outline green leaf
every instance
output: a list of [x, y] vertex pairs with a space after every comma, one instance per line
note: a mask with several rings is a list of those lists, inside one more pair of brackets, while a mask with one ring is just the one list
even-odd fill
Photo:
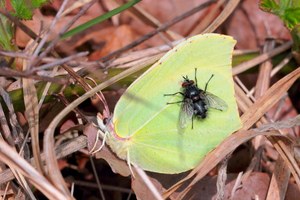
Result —
[[32, 4], [34, 8], [39, 8], [43, 5], [49, 1], [47, 0], [32, 0]]
[[[236, 42], [231, 37], [217, 34], [206, 34], [193, 37], [181, 43], [170, 51], [132, 84], [127, 90], [118, 102], [115, 108], [112, 122], [114, 126], [114, 132], [113, 130], [108, 134], [107, 143], [111, 148], [119, 157], [139, 166], [145, 170], [161, 173], [166, 173], [170, 174], [183, 172], [193, 168], [200, 162], [207, 153], [213, 149], [228, 136], [241, 127], [241, 124], [234, 95], [234, 89], [231, 70], [231, 61], [233, 48]], [[208, 116], [204, 119], [199, 119], [195, 117], [193, 130], [191, 120], [185, 129], [179, 128], [179, 117], [181, 106], [180, 104], [166, 104], [169, 102], [181, 101], [183, 97], [179, 95], [171, 96], [165, 96], [163, 95], [177, 92], [181, 90], [182, 76], [186, 75], [193, 80], [195, 67], [198, 71], [197, 78], [199, 87], [203, 89], [210, 76], [214, 74], [213, 78], [209, 83], [207, 91], [217, 96], [226, 102], [228, 106], [227, 111], [221, 111], [210, 108], [208, 111]]]
[[0, 41], [0, 46], [5, 50], [15, 50], [15, 48], [12, 43], [13, 33], [13, 26], [10, 20], [8, 20], [5, 16], [0, 14], [0, 36], [1, 34]]
[[274, 14], [281, 18], [285, 24], [289, 29], [293, 29], [300, 21], [300, 1], [298, 0], [281, 0], [277, 1], [273, 0], [261, 0], [260, 5], [261, 9], [267, 12], [273, 13]]
[[261, 0], [260, 3], [260, 8], [265, 11], [267, 12], [276, 13], [280, 10], [280, 8], [278, 4], [273, 0]]
[[293, 52], [293, 56], [297, 62], [298, 63], [300, 63], [300, 24], [299, 24], [293, 28], [291, 32], [291, 33], [293, 40], [293, 49], [292, 47]]
[[13, 7], [15, 12], [12, 14], [21, 19], [29, 20], [32, 19], [34, 9], [35, 9], [40, 7], [48, 1], [46, 0], [12, 0], [11, 3], [12, 7]]
[[28, 20], [32, 18], [32, 8], [29, 7], [31, 6], [29, 3], [28, 5], [26, 0], [12, 0], [11, 3], [11, 4], [15, 11], [13, 14], [17, 17], [21, 19], [26, 19]]

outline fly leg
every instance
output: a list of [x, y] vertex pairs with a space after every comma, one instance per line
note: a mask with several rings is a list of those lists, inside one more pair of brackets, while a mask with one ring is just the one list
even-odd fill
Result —
[[194, 115], [192, 117], [192, 128], [193, 130], [193, 125]]
[[196, 86], [198, 89], [197, 78], [197, 68], [195, 68], [195, 78]]
[[184, 96], [184, 93], [180, 92], [175, 92], [177, 93], [169, 94], [164, 94], [164, 96], [173, 96], [178, 94], [182, 94], [180, 95]]
[[183, 103], [185, 101], [179, 101], [175, 102], [167, 102], [167, 104], [174, 104]]
[[213, 73], [205, 85], [204, 93], [205, 92], [206, 92], [208, 84], [213, 77], [214, 75]]
[[[179, 94], [181, 94], [183, 96], [185, 95], [181, 92], [175, 92], [177, 93], [169, 94], [164, 94], [164, 96], [173, 96]], [[176, 104], [184, 102], [183, 100], [180, 101], [167, 103], [168, 104]]]

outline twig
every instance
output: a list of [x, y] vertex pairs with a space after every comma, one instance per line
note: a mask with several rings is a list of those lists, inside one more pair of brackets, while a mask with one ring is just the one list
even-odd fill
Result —
[[292, 41], [289, 41], [282, 45], [269, 52], [264, 53], [257, 57], [253, 59], [243, 63], [233, 68], [233, 75], [236, 75], [241, 73], [263, 62], [278, 54], [287, 50], [292, 47]]
[[[277, 75], [275, 74], [278, 73], [285, 65], [286, 67], [286, 63], [287, 65], [293, 57], [292, 53], [289, 53], [279, 64], [272, 69], [271, 74], [271, 78], [275, 76], [273, 75]], [[254, 87], [246, 94], [249, 95], [253, 95], [255, 91], [255, 87]]]
[[227, 177], [227, 168], [228, 162], [231, 156], [231, 154], [228, 154], [222, 161], [220, 164], [218, 171], [217, 184], [217, 193], [216, 200], [224, 200], [225, 198], [225, 189]]
[[[89, 98], [95, 94], [95, 93], [112, 84], [115, 83], [125, 77], [136, 72], [142, 68], [144, 67], [134, 67], [136, 68], [131, 68], [124, 71], [104, 82], [100, 84], [94, 88], [90, 90], [83, 95], [79, 97], [70, 104], [59, 113], [57, 115], [51, 122], [45, 132], [43, 142], [44, 140], [44, 151], [46, 158], [47, 156], [46, 162], [47, 168], [51, 173], [47, 174], [50, 176], [48, 178], [55, 184], [65, 184], [65, 182], [57, 165], [57, 159], [54, 150], [54, 131], [60, 121], [70, 112], [81, 103], [88, 98]], [[56, 163], [55, 167], [52, 163]]]
[[[240, 1], [241, 0], [229, 0], [224, 9], [221, 13], [203, 32], [204, 33], [209, 33], [214, 31], [229, 17], [238, 5]], [[221, 0], [220, 3], [223, 3]]]
[[240, 172], [237, 177], [234, 185], [231, 192], [230, 196], [230, 200], [234, 199], [234, 196], [237, 190], [242, 187], [242, 178], [243, 172]]
[[80, 52], [80, 53], [66, 57], [62, 59], [59, 59], [51, 63], [49, 63], [42, 65], [38, 67], [36, 67], [26, 72], [26, 74], [31, 74], [37, 71], [41, 70], [45, 70], [56, 66], [61, 65], [70, 61], [74, 61], [74, 59], [81, 57], [87, 56], [89, 52]]
[[259, 127], [254, 129], [256, 131], [261, 132], [265, 131], [274, 130], [284, 129], [291, 128], [296, 126], [300, 126], [300, 115], [295, 116], [297, 117], [289, 118], [290, 119], [275, 122], [267, 123], [269, 124], [264, 124], [260, 126]]
[[288, 64], [293, 57], [292, 53], [290, 53], [276, 66], [275, 66], [271, 72], [271, 77], [272, 77], [278, 72], [285, 66]]
[[[159, 28], [157, 27], [161, 26], [161, 22], [156, 18], [149, 13], [141, 7], [139, 5], [135, 5], [135, 6], [130, 8], [128, 11], [130, 11], [131, 14], [139, 20], [148, 25], [149, 25], [154, 28]], [[169, 41], [169, 39], [173, 40], [177, 40], [182, 38], [182, 36], [177, 33], [170, 30], [166, 30], [165, 33], [161, 33], [161, 36], [163, 40]]]
[[163, 200], [163, 198], [149, 178], [145, 172], [146, 171], [144, 171], [139, 167], [135, 165], [134, 166], [133, 164], [135, 171], [138, 175], [144, 182], [147, 187], [155, 198], [155, 199], [159, 200]]
[[5, 56], [15, 58], [23, 58], [27, 59], [31, 56], [25, 53], [21, 52], [6, 51], [0, 50], [0, 54], [1, 56]]
[[67, 196], [62, 193], [61, 191], [54, 187], [54, 185], [47, 179], [43, 176], [24, 159], [15, 151], [14, 151], [12, 147], [2, 140], [0, 140], [0, 155], [2, 162], [10, 166], [15, 169], [24, 176], [38, 189], [46, 196], [50, 199], [67, 199]]
[[11, 68], [1, 68], [0, 72], [0, 76], [11, 77], [20, 77], [29, 78], [37, 80], [39, 80], [47, 82], [51, 82], [61, 84], [67, 84], [68, 82], [69, 81], [63, 78], [58, 78], [45, 76], [35, 75], [28, 75], [23, 72], [10, 69]]
[[[258, 77], [256, 82], [255, 89], [256, 91], [254, 95], [256, 99], [257, 99], [264, 94], [269, 87], [270, 87], [271, 77], [270, 75], [273, 67], [271, 60], [267, 60], [261, 64], [259, 68], [259, 70]], [[269, 52], [273, 50], [275, 46], [275, 40], [273, 39], [269, 39], [267, 38], [264, 45], [263, 49], [263, 53], [265, 53]]]
[[209, 1], [204, 3], [186, 12], [181, 15], [176, 17], [169, 21], [163, 24], [156, 29], [143, 36], [129, 44], [105, 56], [98, 60], [98, 61], [102, 62], [106, 62], [110, 59], [114, 57], [118, 56], [123, 52], [132, 48], [138, 45], [154, 36], [160, 32], [164, 31], [175, 24], [188, 17], [194, 14], [212, 4], [216, 2], [216, 0], [211, 0]]
[[48, 38], [50, 35], [50, 34], [54, 28], [55, 25], [60, 17], [66, 6], [68, 2], [68, 0], [64, 0], [61, 6], [52, 22], [51, 22], [50, 26], [47, 31], [43, 36], [42, 39], [34, 51], [33, 56], [36, 57], [37, 57], [39, 53], [48, 39]]
[[5, 16], [17, 26], [26, 34], [33, 39], [39, 38], [37, 37], [39, 36], [35, 34], [34, 31], [33, 31], [28, 27], [21, 22], [15, 17], [9, 14], [8, 12], [1, 9], [0, 8], [0, 13], [4, 15]]
[[[46, 56], [60, 40], [63, 33], [64, 33], [73, 25], [76, 20], [80, 17], [94, 4], [96, 0], [94, 0], [84, 6], [78, 13], [78, 14], [71, 19], [63, 28], [59, 33], [51, 42], [47, 47], [39, 56], [33, 63], [32, 61], [32, 66], [33, 66]], [[55, 19], [59, 17], [60, 15], [57, 14], [57, 17]], [[62, 9], [61, 9], [62, 11], [64, 10]]]
[[99, 179], [95, 165], [95, 164], [92, 157], [90, 155], [89, 157], [91, 164], [93, 172], [95, 174], [96, 184], [97, 182], [97, 187], [99, 190], [99, 194], [100, 192], [101, 199], [105, 200], [105, 199], [102, 187]]
[[[78, 137], [73, 139], [56, 147], [55, 150], [58, 159], [66, 156], [78, 151], [79, 150], [86, 147], [87, 143], [87, 138], [84, 136], [80, 136]], [[0, 185], [1, 185], [5, 183], [14, 179], [13, 173], [12, 173], [11, 169], [7, 169], [0, 173]], [[43, 154], [42, 152], [41, 156], [44, 161], [45, 159], [44, 152]], [[31, 157], [30, 161], [33, 166], [34, 164], [33, 157], [32, 159]]]
[[[129, 194], [133, 191], [132, 190], [127, 188], [123, 188], [119, 186], [108, 185], [102, 184], [102, 188], [105, 190], [111, 191], [115, 191]], [[87, 181], [75, 180], [72, 181], [76, 184], [74, 185], [79, 186], [92, 188], [96, 188], [98, 187], [97, 184]]]

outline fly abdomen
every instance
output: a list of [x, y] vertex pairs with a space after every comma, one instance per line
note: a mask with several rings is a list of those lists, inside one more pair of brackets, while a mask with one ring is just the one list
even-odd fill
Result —
[[207, 106], [204, 101], [200, 100], [196, 102], [195, 101], [193, 105], [194, 109], [194, 115], [195, 115], [203, 119], [206, 118], [207, 114]]

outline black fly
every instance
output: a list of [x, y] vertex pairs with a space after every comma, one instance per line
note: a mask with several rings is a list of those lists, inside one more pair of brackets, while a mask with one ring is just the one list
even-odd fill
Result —
[[192, 120], [192, 129], [193, 127], [193, 122], [194, 116], [203, 119], [207, 117], [207, 112], [208, 108], [212, 108], [223, 111], [227, 109], [227, 103], [223, 100], [216, 96], [206, 91], [208, 85], [213, 76], [213, 73], [205, 85], [204, 91], [199, 88], [197, 82], [197, 70], [195, 67], [195, 82], [191, 80], [186, 76], [182, 76], [184, 80], [182, 84], [183, 92], [177, 92], [173, 94], [165, 94], [165, 96], [171, 96], [180, 94], [184, 97], [182, 101], [167, 103], [168, 104], [173, 104], [182, 103], [180, 114], [180, 127], [183, 128], [186, 126], [188, 120]]

